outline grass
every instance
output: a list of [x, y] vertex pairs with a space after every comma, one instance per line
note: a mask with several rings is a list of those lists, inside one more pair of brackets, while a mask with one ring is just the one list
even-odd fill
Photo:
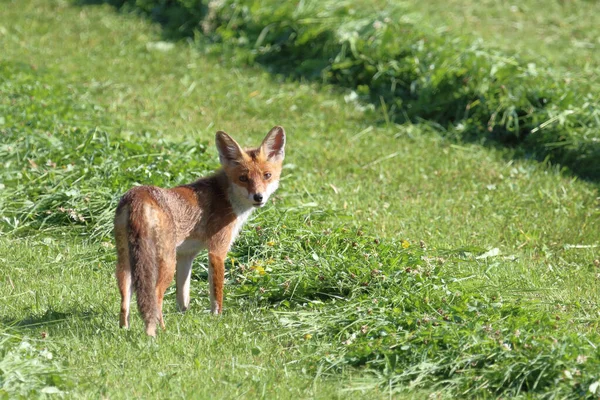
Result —
[[59, 363], [52, 361], [54, 355], [47, 349], [37, 350], [37, 344], [31, 344], [31, 338], [24, 338], [13, 332], [1, 331], [0, 336], [0, 396], [4, 397], [21, 398], [38, 397], [46, 395], [58, 395], [65, 394], [64, 390], [59, 390], [58, 385], [64, 389], [70, 388], [70, 382], [62, 377], [64, 369]]
[[598, 53], [599, 42], [596, 33], [596, 16], [600, 11], [600, 5], [593, 1], [552, 1], [530, 0], [512, 4], [508, 2], [496, 0], [488, 0], [476, 2], [460, 0], [442, 1], [430, 0], [421, 2], [406, 4], [413, 12], [418, 12], [433, 25], [452, 35], [472, 35], [480, 38], [490, 45], [498, 47], [508, 52], [516, 52], [530, 59], [563, 67], [576, 75], [583, 74], [597, 82], [597, 75], [592, 71], [600, 65], [600, 57]]
[[167, 37], [189, 37], [203, 35], [223, 45], [209, 47], [241, 64], [259, 63], [269, 70], [293, 77], [319, 80], [352, 89], [351, 98], [381, 108], [384, 122], [428, 121], [446, 136], [499, 146], [513, 146], [521, 150], [521, 155], [562, 165], [581, 177], [595, 181], [600, 174], [596, 160], [600, 157], [598, 142], [598, 103], [596, 85], [590, 79], [555, 69], [551, 65], [524, 60], [516, 54], [497, 51], [473, 40], [471, 36], [447, 36], [423, 23], [423, 19], [407, 15], [407, 7], [389, 2], [381, 11], [374, 11], [353, 2], [315, 2], [287, 3], [284, 8], [277, 3], [248, 0], [229, 0], [225, 2], [179, 1], [155, 1], [105, 0], [123, 9], [141, 11], [164, 26]]
[[[591, 395], [600, 370], [597, 342], [599, 194], [597, 185], [561, 173], [556, 167], [514, 157], [514, 151], [445, 140], [425, 124], [381, 124], [382, 116], [327, 85], [288, 81], [253, 67], [241, 67], [213, 53], [205, 42], [177, 43], [160, 51], [160, 28], [134, 16], [117, 14], [110, 6], [75, 7], [69, 2], [12, 1], [0, 18], [0, 44], [3, 49], [0, 78], [0, 188], [0, 287], [2, 335], [13, 339], [0, 342], [1, 365], [23, 340], [33, 346], [25, 362], [0, 369], [0, 396], [14, 397], [59, 390], [69, 397], [250, 397], [381, 398], [391, 396], [422, 397], [434, 392], [439, 396], [495, 397], [499, 395], [573, 397]], [[130, 332], [117, 329], [118, 295], [113, 275], [115, 258], [109, 224], [118, 196], [135, 183], [171, 185], [189, 181], [218, 166], [211, 138], [221, 128], [247, 144], [258, 142], [273, 124], [285, 125], [289, 138], [285, 175], [273, 205], [257, 214], [244, 230], [229, 258], [224, 317], [216, 319], [207, 314], [208, 300], [204, 258], [196, 261], [190, 313], [175, 313], [174, 288], [168, 292], [165, 304], [167, 329], [155, 342], [144, 337], [137, 312]], [[18, 389], [5, 383], [18, 372], [27, 377]]]

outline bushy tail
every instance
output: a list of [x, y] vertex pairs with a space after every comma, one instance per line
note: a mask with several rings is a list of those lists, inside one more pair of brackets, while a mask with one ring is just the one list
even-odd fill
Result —
[[156, 251], [153, 234], [145, 223], [144, 212], [140, 204], [137, 208], [135, 202], [130, 209], [129, 220], [129, 249], [133, 288], [136, 293], [138, 308], [146, 325], [146, 333], [151, 336], [155, 336], [157, 322], [159, 318], [157, 300], [155, 291], [157, 279], [158, 269], [156, 255]]

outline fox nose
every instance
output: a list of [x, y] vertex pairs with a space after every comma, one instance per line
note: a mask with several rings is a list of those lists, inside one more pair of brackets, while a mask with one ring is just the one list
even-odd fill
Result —
[[263, 195], [259, 193], [255, 193], [253, 197], [256, 202], [261, 203], [263, 200]]

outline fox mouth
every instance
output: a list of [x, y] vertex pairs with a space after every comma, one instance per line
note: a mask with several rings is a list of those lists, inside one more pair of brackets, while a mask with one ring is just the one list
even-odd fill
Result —
[[256, 202], [252, 204], [255, 206], [253, 207], [260, 207], [264, 206], [265, 203], [263, 202]]

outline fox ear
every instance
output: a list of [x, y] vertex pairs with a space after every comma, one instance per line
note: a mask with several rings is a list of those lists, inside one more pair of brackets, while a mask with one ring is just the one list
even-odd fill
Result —
[[234, 164], [242, 158], [243, 151], [237, 142], [226, 133], [222, 131], [217, 131], [215, 139], [216, 144], [219, 154], [220, 161], [222, 165]]
[[260, 148], [262, 153], [266, 155], [268, 161], [275, 162], [279, 161], [283, 161], [285, 154], [285, 148], [286, 138], [284, 129], [280, 126], [276, 126], [272, 128], [263, 141]]

